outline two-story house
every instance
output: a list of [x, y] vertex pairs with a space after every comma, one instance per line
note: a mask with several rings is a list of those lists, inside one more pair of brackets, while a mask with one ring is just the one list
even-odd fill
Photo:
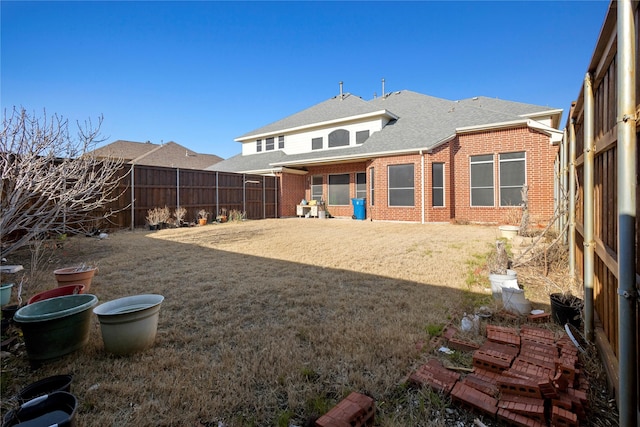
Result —
[[366, 219], [423, 222], [445, 221], [503, 222], [521, 210], [521, 190], [525, 184], [528, 189], [529, 212], [533, 221], [544, 222], [552, 218], [554, 206], [554, 161], [562, 132], [557, 129], [562, 113], [559, 109], [483, 97], [452, 101], [403, 90], [366, 101], [351, 94], [341, 94], [302, 111], [240, 136], [235, 140], [242, 144], [242, 153], [212, 166], [211, 170], [280, 176], [279, 216], [294, 216], [301, 199], [324, 201], [331, 215], [349, 217], [353, 214], [352, 198], [365, 198]]

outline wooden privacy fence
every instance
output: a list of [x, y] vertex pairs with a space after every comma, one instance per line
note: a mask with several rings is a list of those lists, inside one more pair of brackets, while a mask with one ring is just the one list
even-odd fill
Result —
[[117, 190], [121, 195], [117, 201], [106, 207], [117, 212], [108, 219], [112, 228], [131, 228], [145, 226], [147, 210], [166, 206], [173, 211], [177, 207], [183, 207], [188, 211], [184, 221], [195, 221], [199, 210], [204, 209], [210, 213], [209, 220], [214, 219], [222, 209], [245, 212], [247, 219], [277, 218], [278, 208], [278, 190], [277, 177], [198, 170], [136, 165], [125, 165], [119, 172], [122, 179]]
[[559, 151], [558, 162], [561, 166], [555, 187], [564, 189], [567, 196], [567, 216], [560, 220], [561, 229], [567, 224], [570, 270], [583, 285], [585, 305], [584, 312], [585, 336], [597, 344], [620, 409], [620, 425], [635, 425], [640, 404], [637, 398], [640, 385], [638, 378], [638, 331], [640, 327], [638, 292], [640, 288], [640, 261], [638, 247], [640, 241], [639, 200], [637, 167], [640, 161], [637, 141], [640, 105], [634, 100], [640, 99], [640, 83], [637, 73], [639, 56], [637, 50], [639, 13], [637, 2], [612, 1], [610, 6], [578, 98], [572, 105], [567, 124], [567, 131]]

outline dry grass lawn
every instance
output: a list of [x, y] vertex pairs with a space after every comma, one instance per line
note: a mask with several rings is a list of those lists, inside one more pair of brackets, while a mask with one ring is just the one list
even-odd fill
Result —
[[[218, 426], [218, 421], [227, 426], [301, 426], [329, 409], [353, 390], [375, 397], [377, 426], [448, 425], [443, 416], [446, 399], [427, 391], [407, 391], [402, 380], [430, 356], [417, 343], [429, 341], [428, 329], [460, 321], [462, 314], [492, 300], [483, 285], [469, 284], [468, 275], [490, 249], [497, 236], [497, 227], [467, 225], [386, 223], [335, 219], [327, 220], [288, 218], [156, 231], [120, 231], [105, 239], [71, 237], [55, 254], [39, 282], [25, 285], [26, 297], [55, 286], [52, 269], [85, 262], [98, 264], [100, 270], [89, 290], [102, 302], [139, 293], [164, 294], [155, 346], [149, 350], [124, 358], [105, 354], [96, 317], [89, 342], [82, 350], [31, 371], [24, 352], [14, 352], [13, 362], [3, 361], [4, 396], [9, 396], [28, 383], [49, 375], [73, 373], [72, 391], [80, 401], [76, 420], [78, 426]], [[28, 267], [28, 250], [21, 261]], [[469, 416], [460, 411], [456, 416], [461, 420]]]

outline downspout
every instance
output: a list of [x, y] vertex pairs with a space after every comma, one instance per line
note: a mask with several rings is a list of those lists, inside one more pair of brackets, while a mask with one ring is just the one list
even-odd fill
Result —
[[635, 31], [633, 6], [631, 0], [619, 0], [617, 7], [617, 54], [618, 58], [617, 81], [617, 166], [618, 240], [618, 318], [619, 352], [619, 425], [624, 426], [637, 426], [638, 411], [637, 402], [638, 373], [637, 346], [637, 294], [635, 273], [636, 251], [635, 243], [636, 231], [636, 154], [636, 109]]
[[242, 178], [243, 180], [242, 192], [243, 204], [243, 211], [246, 215], [246, 174], [243, 174]]
[[584, 80], [584, 195], [584, 308], [584, 335], [589, 342], [593, 342], [593, 300], [595, 251], [594, 232], [594, 153], [595, 149], [594, 144], [594, 99], [591, 74], [587, 73]]
[[267, 218], [266, 217], [266, 177], [263, 177], [262, 182], [262, 188], [263, 186], [262, 192], [263, 212], [263, 219]]
[[568, 210], [569, 216], [568, 220], [569, 222], [568, 232], [569, 242], [569, 271], [571, 284], [574, 284], [576, 279], [576, 237], [575, 233], [576, 221], [575, 217], [576, 209], [576, 172], [575, 168], [576, 156], [576, 144], [575, 123], [575, 119], [571, 117], [569, 129], [569, 190], [569, 206]]
[[566, 129], [565, 129], [561, 145], [561, 164], [560, 169], [561, 173], [560, 177], [559, 194], [559, 198], [561, 213], [561, 227], [560, 229], [563, 233], [563, 244], [567, 245], [568, 239], [568, 234], [565, 229], [568, 217], [567, 207], [567, 189], [568, 157], [568, 137]]
[[130, 174], [131, 176], [131, 226], [131, 230], [132, 232], [135, 228], [135, 193], [134, 172], [134, 164], [131, 164]]
[[419, 152], [421, 159], [421, 223], [425, 225], [425, 180], [424, 171], [425, 167], [424, 160], [423, 150], [420, 150]]

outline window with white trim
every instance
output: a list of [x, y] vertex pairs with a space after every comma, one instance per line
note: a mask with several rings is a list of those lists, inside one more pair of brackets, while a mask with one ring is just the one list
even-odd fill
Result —
[[369, 196], [370, 194], [369, 204], [370, 206], [374, 206], [374, 200], [375, 202], [374, 193], [374, 184], [375, 168], [371, 166], [370, 171], [370, 189]]
[[369, 130], [366, 130], [362, 131], [357, 131], [356, 134], [356, 144], [361, 144], [365, 142], [368, 138], [370, 134], [370, 132]]
[[470, 160], [470, 164], [471, 206], [494, 206], [494, 157], [492, 153], [485, 155], [481, 155], [471, 156]]
[[259, 138], [256, 142], [256, 150], [257, 152], [261, 152], [262, 150], [262, 140], [260, 139]]
[[366, 182], [366, 175], [365, 171], [360, 173], [356, 173], [356, 193], [355, 197], [358, 198], [366, 198], [367, 193]]
[[341, 174], [337, 175], [328, 175], [328, 205], [349, 205], [350, 201], [349, 194], [350, 178], [349, 174]]
[[312, 138], [312, 150], [318, 150], [323, 148], [323, 138], [321, 137], [317, 137], [319, 138]]
[[315, 175], [310, 179], [312, 179], [311, 184], [311, 199], [319, 202], [319, 201], [323, 200], [323, 175]]
[[388, 206], [408, 207], [412, 207], [415, 206], [414, 197], [414, 164], [404, 164], [400, 165], [388, 165]]
[[273, 151], [274, 149], [274, 137], [270, 137], [265, 139], [265, 151]]
[[279, 137], [278, 135], [278, 149], [284, 149], [285, 146], [284, 135], [280, 135]]
[[444, 163], [432, 163], [432, 207], [445, 207], [444, 192]]
[[521, 190], [526, 183], [526, 159], [525, 152], [514, 152], [510, 153], [500, 153], [499, 158], [500, 197], [500, 206], [519, 206], [523, 203]]
[[349, 146], [349, 132], [344, 129], [338, 129], [331, 132], [328, 136], [328, 147], [330, 148], [344, 146]]

